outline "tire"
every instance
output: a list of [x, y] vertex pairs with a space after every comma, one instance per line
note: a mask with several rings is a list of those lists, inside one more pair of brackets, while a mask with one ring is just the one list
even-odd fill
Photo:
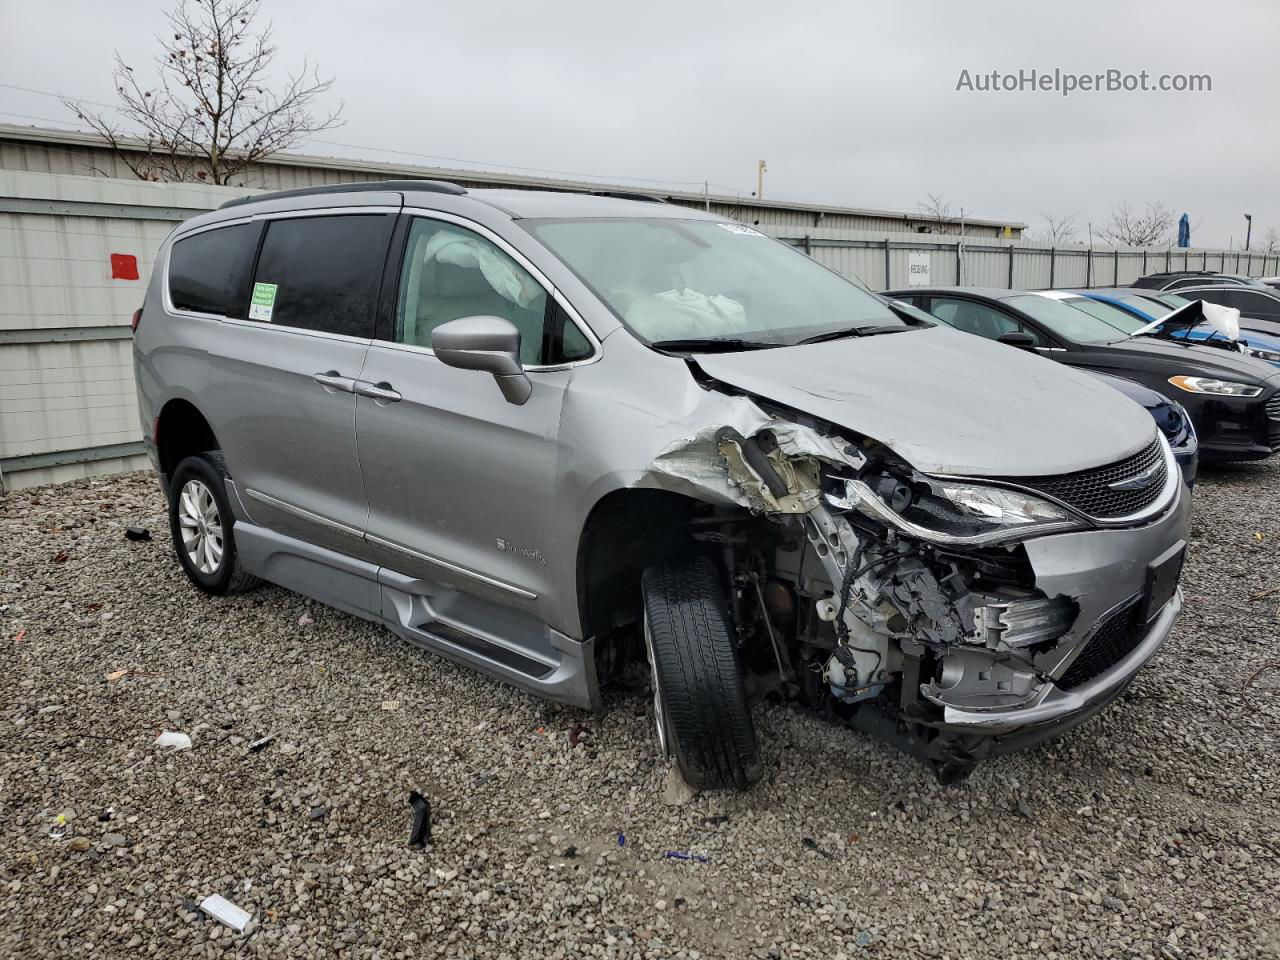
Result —
[[186, 457], [173, 472], [169, 488], [169, 525], [176, 555], [189, 580], [203, 592], [213, 595], [230, 595], [246, 591], [260, 584], [261, 580], [245, 571], [240, 563], [233, 536], [234, 519], [225, 489], [225, 462], [218, 451]]
[[746, 789], [761, 778], [763, 771], [718, 572], [708, 557], [695, 556], [666, 562], [647, 568], [642, 578], [645, 641], [652, 670], [659, 743], [665, 754], [673, 755], [686, 782], [696, 789]]

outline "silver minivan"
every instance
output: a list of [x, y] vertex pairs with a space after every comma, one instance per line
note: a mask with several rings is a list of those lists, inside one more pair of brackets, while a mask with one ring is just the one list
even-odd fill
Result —
[[647, 198], [462, 188], [434, 181], [387, 181], [291, 191], [239, 200], [182, 224], [163, 244], [134, 337], [135, 371], [148, 448], [167, 495], [176, 556], [194, 585], [211, 594], [235, 593], [265, 579], [387, 626], [411, 642], [549, 699], [598, 710], [603, 686], [633, 662], [649, 661], [657, 744], [696, 788], [747, 787], [764, 773], [747, 695], [796, 701], [887, 739], [931, 764], [944, 781], [964, 776], [979, 759], [1057, 736], [1111, 702], [1169, 635], [1182, 604], [1178, 586], [1191, 502], [1168, 445], [1142, 407], [1083, 373], [925, 322], [754, 229], [713, 215]]

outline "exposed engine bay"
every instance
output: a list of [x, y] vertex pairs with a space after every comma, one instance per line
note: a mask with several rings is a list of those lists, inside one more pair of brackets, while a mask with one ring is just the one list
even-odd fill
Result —
[[[673, 446], [655, 461], [655, 468], [720, 500], [694, 520], [694, 539], [716, 552], [727, 575], [731, 612], [750, 690], [806, 704], [887, 739], [933, 764], [941, 779], [961, 777], [995, 747], [993, 735], [1019, 727], [1018, 712], [1057, 692], [1055, 681], [1097, 620], [1082, 618], [1077, 596], [1040, 589], [1024, 540], [1080, 525], [1054, 506], [1014, 490], [923, 476], [877, 441], [842, 437], [790, 410], [784, 417], [740, 396], [745, 421], [707, 431]], [[1004, 508], [1029, 519], [1022, 529], [990, 522]], [[984, 714], [992, 719], [969, 727], [955, 717]]]

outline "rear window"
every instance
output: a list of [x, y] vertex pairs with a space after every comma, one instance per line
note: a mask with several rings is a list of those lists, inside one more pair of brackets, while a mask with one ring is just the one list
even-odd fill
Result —
[[379, 285], [394, 217], [386, 214], [359, 214], [272, 220], [268, 224], [253, 285], [249, 318], [278, 325], [362, 338], [372, 338]]
[[175, 309], [231, 317], [243, 316], [248, 289], [248, 283], [259, 227], [252, 224], [239, 224], [202, 232], [175, 242], [170, 253], [168, 272], [170, 299]]

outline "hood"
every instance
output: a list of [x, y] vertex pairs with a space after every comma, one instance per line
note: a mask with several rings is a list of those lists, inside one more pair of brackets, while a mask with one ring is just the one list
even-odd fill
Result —
[[1092, 376], [1028, 352], [940, 327], [806, 345], [726, 354], [698, 354], [694, 360], [708, 375], [722, 382], [882, 442], [922, 472], [987, 476], [1031, 476], [1071, 472], [1117, 461], [1141, 449], [1156, 434], [1152, 419], [1143, 408]]
[[1172, 405], [1172, 401], [1164, 395], [1139, 383], [1125, 378], [1104, 373], [1098, 371], [1085, 369], [1086, 373], [1116, 390], [1138, 403], [1149, 411]]
[[1261, 384], [1276, 374], [1275, 368], [1263, 361], [1223, 348], [1203, 345], [1203, 341], [1177, 342], [1166, 339], [1145, 336], [1108, 343], [1105, 349], [1167, 361], [1169, 375], [1193, 375], [1208, 376], [1256, 385]]

